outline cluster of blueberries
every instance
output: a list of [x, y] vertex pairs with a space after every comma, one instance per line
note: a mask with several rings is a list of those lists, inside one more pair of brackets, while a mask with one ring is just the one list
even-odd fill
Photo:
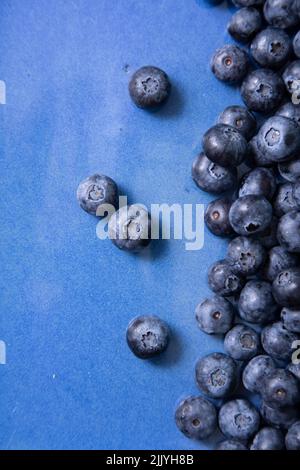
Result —
[[[210, 231], [217, 236], [230, 237], [226, 259], [213, 263], [208, 274], [208, 284], [215, 295], [203, 301], [196, 309], [196, 316], [200, 329], [208, 334], [224, 335], [224, 353], [214, 353], [201, 358], [196, 365], [196, 381], [201, 392], [213, 402], [201, 396], [188, 397], [181, 402], [176, 412], [177, 427], [189, 438], [205, 439], [213, 435], [218, 427], [227, 439], [217, 445], [217, 450], [300, 450], [300, 359], [293, 353], [300, 344], [300, 104], [300, 49], [300, 2], [296, 0], [232, 0], [235, 5], [241, 7], [232, 17], [228, 27], [229, 33], [238, 41], [250, 44], [250, 52], [236, 45], [226, 45], [214, 53], [211, 65], [212, 71], [219, 80], [234, 84], [241, 84], [241, 96], [246, 106], [230, 106], [218, 117], [218, 123], [206, 132], [203, 139], [203, 151], [193, 162], [192, 177], [200, 189], [216, 194], [231, 193], [210, 203], [206, 209], [205, 220]], [[251, 394], [257, 395], [260, 411], [248, 400]]]

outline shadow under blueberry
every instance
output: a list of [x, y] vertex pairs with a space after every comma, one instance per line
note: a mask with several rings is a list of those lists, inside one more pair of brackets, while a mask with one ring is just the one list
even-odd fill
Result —
[[172, 87], [170, 95], [166, 103], [159, 108], [151, 111], [155, 117], [170, 119], [170, 118], [179, 116], [183, 112], [184, 108], [184, 101], [182, 92], [176, 84], [172, 83]]
[[177, 331], [172, 328], [171, 331], [169, 344], [166, 350], [161, 354], [149, 360], [149, 362], [155, 366], [162, 367], [170, 367], [178, 363], [181, 357], [182, 357], [183, 347], [182, 341]]

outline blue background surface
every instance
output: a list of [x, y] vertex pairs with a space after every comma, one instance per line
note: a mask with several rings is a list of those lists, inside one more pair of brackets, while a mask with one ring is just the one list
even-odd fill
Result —
[[[184, 242], [173, 240], [156, 243], [141, 256], [133, 256], [116, 249], [109, 240], [101, 242], [96, 235], [96, 220], [78, 208], [75, 195], [78, 183], [93, 172], [101, 172], [114, 178], [133, 203], [208, 203], [211, 197], [197, 189], [190, 177], [191, 162], [199, 149], [203, 132], [212, 125], [225, 106], [240, 103], [238, 91], [220, 84], [210, 72], [209, 61], [214, 50], [229, 40], [225, 28], [231, 13], [225, 5], [213, 8], [198, 0], [2, 0], [0, 7], [0, 77], [7, 85], [7, 104], [0, 107], [1, 131], [0, 160], [1, 183], [0, 292], [0, 338], [7, 344], [7, 364], [0, 367], [0, 448], [5, 449], [187, 449], [210, 447], [210, 443], [195, 443], [180, 435], [174, 423], [174, 412], [177, 402], [186, 395], [198, 393], [194, 380], [194, 365], [199, 356], [214, 350], [222, 350], [222, 342], [200, 333], [194, 318], [195, 305], [208, 294], [206, 273], [211, 262], [224, 256], [226, 243], [205, 232], [205, 247], [199, 252], [186, 252]], [[165, 319], [173, 329], [173, 340], [165, 355], [150, 362], [139, 361], [129, 351], [124, 338], [128, 321], [139, 314], [156, 314]], [[174, 86], [172, 98], [160, 112], [151, 114], [135, 108], [128, 97], [127, 86], [132, 71], [145, 64], [159, 65], [168, 73]]]

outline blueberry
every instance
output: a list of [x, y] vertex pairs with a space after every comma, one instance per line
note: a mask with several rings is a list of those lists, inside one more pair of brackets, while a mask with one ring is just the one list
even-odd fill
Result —
[[238, 324], [231, 329], [225, 336], [224, 345], [225, 352], [230, 355], [233, 359], [241, 361], [248, 360], [255, 356], [259, 353], [260, 349], [260, 341], [259, 336], [256, 331], [249, 327], [245, 325]]
[[276, 277], [273, 283], [273, 294], [278, 304], [284, 307], [292, 308], [296, 308], [300, 307], [300, 298], [299, 294], [300, 284], [300, 268], [290, 268], [280, 272]]
[[281, 312], [281, 319], [285, 328], [290, 331], [296, 333], [300, 334], [300, 311], [299, 309], [295, 309], [283, 308]]
[[205, 213], [205, 222], [209, 230], [215, 235], [225, 237], [231, 236], [234, 232], [230, 224], [229, 219], [229, 212], [232, 202], [229, 198], [222, 198], [212, 201], [207, 207]]
[[297, 407], [290, 407], [280, 408], [276, 407], [276, 408], [269, 406], [266, 402], [262, 402], [261, 406], [260, 411], [262, 417], [266, 423], [280, 429], [287, 429], [298, 419], [299, 415], [299, 411]]
[[262, 232], [256, 235], [255, 236], [254, 238], [259, 240], [263, 247], [267, 249], [269, 249], [277, 245], [278, 245], [277, 234], [278, 221], [277, 217], [272, 217], [271, 224]]
[[253, 195], [249, 195], [237, 199], [232, 205], [229, 212], [229, 219], [232, 226], [236, 233], [247, 236], [262, 232], [270, 225], [272, 218], [272, 206], [265, 197]]
[[112, 215], [109, 221], [108, 227], [109, 233], [109, 237], [118, 248], [134, 252], [138, 252], [147, 246], [151, 240], [151, 222], [149, 213], [141, 206], [137, 205], [133, 205], [129, 206], [124, 206]]
[[255, 274], [261, 267], [264, 262], [267, 253], [259, 241], [246, 237], [237, 237], [229, 243], [227, 254], [229, 260], [230, 259], [234, 266], [234, 270], [239, 274], [243, 276], [247, 276]]
[[251, 359], [246, 366], [243, 372], [242, 379], [244, 387], [249, 391], [253, 393], [261, 393], [262, 384], [265, 379], [275, 367], [275, 363], [273, 359], [269, 356], [265, 355], [260, 355]]
[[197, 306], [196, 311], [196, 318], [199, 326], [201, 330], [208, 334], [225, 334], [232, 326], [234, 318], [234, 309], [231, 303], [222, 297], [218, 296], [212, 296], [214, 297], [205, 300]]
[[[286, 87], [288, 91], [291, 95], [295, 96], [297, 101], [300, 95], [300, 60], [296, 60], [287, 65], [287, 66], [284, 71], [282, 76]], [[297, 104], [299, 103], [295, 103], [293, 104]]]
[[281, 102], [285, 94], [284, 84], [280, 76], [271, 70], [267, 69], [258, 69], [249, 73], [243, 82], [241, 88], [241, 92], [242, 98], [249, 109], [256, 112], [269, 113], [275, 110]]
[[261, 337], [262, 345], [267, 354], [268, 354], [273, 358], [280, 361], [286, 361], [291, 359], [292, 354], [293, 350], [292, 346], [294, 341], [298, 339], [297, 335], [286, 330], [281, 322], [277, 322], [267, 326], [262, 330]]
[[236, 128], [242, 133], [246, 140], [250, 140], [255, 133], [257, 126], [257, 122], [255, 117], [246, 107], [242, 106], [229, 106], [221, 113], [218, 119], [218, 123], [228, 125]]
[[265, 121], [265, 122], [261, 127], [257, 135], [256, 145], [259, 151], [263, 153], [268, 160], [275, 163], [287, 161], [297, 156], [300, 151], [300, 136], [299, 127], [293, 120], [280, 116], [273, 116]]
[[278, 186], [277, 192], [273, 202], [273, 205], [275, 213], [278, 217], [282, 217], [285, 214], [293, 210], [297, 210], [297, 205], [293, 193], [293, 185], [290, 183], [285, 183]]
[[210, 267], [208, 275], [208, 280], [209, 286], [213, 292], [219, 295], [224, 296], [231, 296], [239, 293], [244, 285], [244, 281], [242, 277], [236, 273], [232, 264], [226, 260], [222, 260], [216, 262]]
[[196, 365], [196, 381], [199, 388], [205, 395], [214, 398], [223, 398], [228, 396], [233, 393], [237, 385], [238, 375], [237, 367], [235, 361], [230, 357], [221, 353], [213, 353], [201, 358]]
[[299, 381], [295, 378], [293, 374], [287, 370], [283, 369], [273, 369], [263, 382], [263, 385], [261, 389], [262, 398], [269, 405], [275, 407], [284, 407], [293, 406], [300, 402], [300, 385]]
[[300, 421], [297, 421], [290, 427], [285, 438], [286, 449], [289, 450], [300, 450]]
[[296, 159], [287, 162], [279, 163], [278, 166], [278, 170], [280, 174], [285, 180], [289, 182], [294, 183], [299, 179], [300, 179], [300, 159]]
[[287, 369], [289, 371], [300, 381], [300, 363], [296, 364], [295, 364], [292, 362], [288, 364]]
[[149, 109], [157, 108], [166, 102], [170, 94], [171, 86], [169, 79], [166, 73], [157, 67], [150, 66], [146, 66], [137, 70], [132, 77], [129, 84], [129, 93], [134, 103], [140, 108]]
[[219, 414], [219, 426], [222, 432], [227, 438], [245, 441], [249, 440], [252, 436], [256, 434], [259, 428], [260, 422], [259, 414], [253, 405], [247, 399], [235, 399], [224, 404], [221, 408]]
[[246, 74], [249, 67], [249, 58], [247, 52], [235, 45], [226, 45], [216, 51], [211, 61], [211, 67], [212, 71], [217, 78], [222, 81], [234, 84], [242, 81]]
[[246, 157], [248, 152], [248, 144], [241, 132], [234, 127], [224, 124], [217, 124], [211, 128], [204, 134], [203, 141], [203, 145], [204, 151], [208, 158], [217, 164], [225, 167], [234, 166], [234, 167], [240, 165]]
[[291, 119], [299, 125], [300, 125], [300, 106], [296, 105], [291, 102], [288, 102], [284, 104], [277, 110], [276, 115], [278, 115]]
[[110, 178], [106, 176], [98, 174], [96, 174], [87, 178], [81, 182], [77, 190], [77, 198], [80, 205], [82, 209], [89, 213], [93, 215], [97, 215], [97, 211], [101, 206], [106, 205], [111, 205], [116, 208], [118, 203], [118, 188], [115, 182]]
[[239, 197], [250, 195], [254, 195], [263, 196], [267, 199], [271, 200], [276, 190], [277, 185], [275, 175], [272, 169], [260, 167], [258, 167], [245, 174], [242, 179], [240, 183], [239, 193]]
[[294, 10], [294, 0], [266, 0], [264, 7], [264, 14], [266, 21], [271, 25], [283, 29], [289, 28], [297, 25], [299, 21], [298, 14]]
[[258, 133], [257, 135], [253, 137], [249, 143], [249, 156], [247, 161], [246, 162], [250, 168], [261, 167], [271, 167], [275, 164], [269, 158], [268, 154], [263, 149], [261, 150], [259, 143], [259, 141], [260, 137]]
[[295, 55], [299, 58], [300, 58], [300, 31], [298, 31], [298, 32], [295, 36], [293, 42], [293, 46]]
[[277, 275], [282, 271], [289, 268], [297, 266], [299, 262], [299, 258], [297, 254], [290, 253], [281, 246], [277, 246], [272, 248], [269, 252], [266, 262], [263, 268], [263, 274], [264, 278], [271, 282], [273, 282]]
[[294, 185], [292, 189], [293, 191], [293, 195], [295, 202], [297, 206], [297, 208], [300, 208], [300, 181], [297, 181]]
[[277, 235], [279, 243], [288, 251], [296, 253], [300, 253], [300, 212], [293, 210], [284, 215], [279, 221]]
[[156, 316], [141, 316], [132, 320], [128, 326], [127, 331], [127, 343], [132, 352], [138, 357], [142, 359], [146, 359], [151, 358], [165, 351], [168, 345], [170, 332], [166, 323]]
[[216, 446], [215, 450], [218, 451], [243, 451], [248, 450], [246, 446], [242, 443], [236, 440], [232, 439], [228, 439], [221, 442]]
[[249, 42], [260, 30], [262, 28], [263, 22], [261, 14], [256, 8], [250, 7], [244, 7], [237, 11], [232, 17], [228, 25], [228, 32], [237, 40], [243, 42]]
[[250, 450], [258, 451], [281, 450], [285, 449], [285, 444], [284, 437], [281, 431], [275, 428], [269, 427], [264, 427], [256, 434], [251, 445]]
[[251, 52], [254, 59], [261, 67], [270, 68], [280, 68], [288, 61], [292, 47], [289, 35], [283, 30], [276, 28], [268, 27], [256, 35], [251, 44]]
[[234, 168], [225, 168], [215, 163], [208, 159], [204, 153], [202, 153], [198, 156], [197, 156], [193, 163], [192, 170], [192, 176], [194, 180], [198, 187], [204, 191], [209, 192], [216, 194], [220, 194], [234, 188], [237, 184], [237, 170]]
[[249, 280], [241, 292], [238, 305], [240, 317], [245, 321], [248, 322], [260, 324], [268, 323], [276, 319], [278, 311], [278, 306], [276, 303], [272, 294], [272, 285], [267, 282], [256, 280]]
[[179, 405], [176, 411], [175, 416], [176, 424], [179, 430], [186, 436], [193, 439], [201, 440], [209, 437], [217, 430], [217, 412], [215, 406], [210, 402], [202, 397], [191, 396], [183, 400]]

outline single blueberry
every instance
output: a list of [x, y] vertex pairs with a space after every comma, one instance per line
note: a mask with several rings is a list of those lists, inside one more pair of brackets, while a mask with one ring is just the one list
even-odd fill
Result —
[[222, 198], [212, 201], [207, 207], [205, 213], [205, 223], [208, 228], [214, 235], [223, 237], [227, 237], [232, 236], [234, 232], [230, 224], [229, 219], [229, 212], [232, 202], [229, 198]]
[[266, 252], [260, 242], [251, 238], [245, 237], [240, 236], [233, 239], [229, 244], [227, 252], [228, 259], [233, 263], [234, 269], [237, 273], [243, 276], [247, 276], [252, 275], [258, 272], [264, 262], [266, 256]]
[[279, 221], [277, 235], [279, 243], [289, 252], [300, 253], [300, 211], [293, 210], [282, 216]]
[[157, 67], [149, 66], [144, 66], [135, 72], [132, 77], [129, 84], [129, 93], [134, 103], [140, 108], [149, 109], [157, 108], [166, 102], [170, 94], [171, 86], [169, 79], [166, 73]]
[[241, 164], [246, 158], [248, 151], [248, 144], [241, 132], [234, 127], [224, 124], [217, 124], [211, 128], [204, 134], [203, 141], [203, 145], [204, 151], [208, 158], [215, 163], [224, 167], [234, 166], [235, 167]]
[[293, 185], [290, 183], [286, 183], [278, 185], [277, 191], [273, 201], [273, 205], [276, 216], [281, 217], [285, 214], [293, 210], [297, 210], [297, 204], [294, 197], [293, 190]]
[[293, 42], [293, 46], [295, 55], [299, 58], [300, 58], [300, 31], [298, 31], [298, 32], [295, 36]]
[[233, 359], [241, 361], [249, 360], [250, 359], [258, 354], [260, 350], [260, 339], [258, 333], [253, 329], [246, 325], [238, 324], [231, 329], [226, 335], [224, 341], [224, 348], [226, 353], [230, 355]]
[[252, 323], [263, 324], [268, 323], [275, 320], [279, 309], [272, 294], [272, 286], [270, 283], [258, 280], [251, 280], [247, 282], [240, 295], [238, 306], [240, 316], [244, 321]]
[[215, 163], [208, 159], [204, 153], [202, 153], [196, 157], [193, 163], [192, 170], [192, 177], [199, 188], [206, 192], [210, 192], [216, 194], [220, 194], [227, 191], [235, 188], [237, 184], [237, 172], [236, 168], [225, 168]]
[[201, 330], [208, 334], [225, 334], [232, 326], [234, 318], [234, 309], [231, 303], [227, 300], [220, 296], [213, 296], [212, 298], [206, 299], [196, 307], [196, 319]]
[[300, 421], [297, 421], [290, 427], [286, 435], [285, 439], [286, 449], [289, 450], [300, 450]]
[[224, 296], [232, 296], [240, 292], [245, 282], [243, 278], [235, 272], [233, 264], [226, 260], [222, 260], [214, 263], [210, 268], [208, 274], [208, 280], [209, 286], [213, 292], [219, 295]]
[[266, 402], [262, 402], [260, 410], [260, 413], [263, 419], [266, 423], [279, 429], [288, 429], [299, 417], [299, 412], [298, 407], [290, 407], [280, 408], [276, 407], [276, 408], [269, 406]]
[[120, 249], [134, 252], [138, 252], [147, 246], [148, 246], [151, 241], [151, 222], [150, 215], [146, 209], [139, 205], [132, 205], [130, 206], [124, 206], [112, 215], [109, 220], [108, 227], [109, 237], [116, 246]]
[[246, 389], [251, 392], [260, 394], [264, 380], [276, 366], [274, 360], [270, 356], [264, 355], [260, 355], [251, 359], [246, 366], [243, 372], [242, 379], [243, 384]]
[[300, 60], [296, 60], [288, 64], [283, 73], [282, 77], [286, 87], [288, 91], [293, 97], [293, 103], [295, 104], [299, 104], [300, 94]]
[[97, 212], [101, 206], [110, 205], [117, 209], [118, 201], [118, 188], [115, 182], [110, 178], [106, 176], [98, 174], [96, 174], [87, 178], [80, 183], [77, 192], [77, 198], [80, 205], [82, 209], [89, 213], [93, 215], [100, 215]]
[[282, 322], [277, 322], [267, 326], [262, 330], [261, 337], [262, 345], [267, 354], [268, 354], [273, 358], [280, 361], [286, 361], [291, 360], [292, 355], [293, 351], [293, 342], [299, 340], [298, 336], [294, 333], [290, 332], [284, 328]]
[[276, 115], [282, 116], [292, 120], [297, 123], [296, 124], [300, 125], [300, 106], [292, 103], [293, 102], [288, 102], [284, 104], [277, 110]]
[[299, 403], [300, 399], [300, 383], [297, 379], [292, 373], [287, 370], [283, 369], [274, 369], [265, 379], [262, 386], [261, 391], [262, 396], [263, 400], [271, 406], [276, 407], [284, 407], [293, 406]]
[[238, 379], [238, 370], [235, 361], [230, 357], [221, 353], [212, 353], [200, 359], [196, 365], [196, 382], [200, 390], [206, 395], [213, 398], [223, 398], [228, 396], [233, 393], [237, 385]]
[[289, 35], [283, 30], [276, 28], [268, 27], [257, 34], [251, 44], [251, 53], [256, 62], [262, 67], [267, 68], [280, 68], [287, 62], [291, 53], [292, 47], [291, 41]]
[[263, 25], [263, 20], [260, 11], [255, 8], [251, 7], [244, 7], [237, 11], [232, 17], [228, 25], [228, 32], [237, 40], [241, 42], [249, 42], [261, 29]]
[[132, 352], [138, 357], [142, 359], [146, 359], [151, 358], [165, 351], [168, 345], [170, 333], [167, 324], [159, 318], [155, 316], [140, 316], [131, 321], [127, 329], [127, 343]]
[[[293, 120], [280, 116], [273, 116], [265, 121], [265, 122], [261, 127], [257, 135], [256, 145], [259, 151], [271, 162], [275, 163], [287, 161], [297, 156], [300, 151], [300, 136], [299, 127]], [[252, 150], [256, 150], [252, 146]]]
[[232, 205], [229, 212], [229, 219], [232, 226], [236, 233], [245, 236], [253, 235], [264, 231], [270, 224], [272, 219], [272, 207], [268, 200], [262, 196], [252, 195], [248, 195], [237, 199]]
[[250, 450], [259, 451], [282, 450], [285, 448], [285, 444], [284, 437], [283, 433], [278, 429], [270, 427], [264, 427], [256, 434], [251, 445]]
[[239, 197], [250, 195], [254, 195], [263, 196], [267, 199], [271, 200], [276, 190], [277, 184], [275, 176], [273, 170], [268, 168], [259, 167], [252, 170], [245, 174], [241, 180], [240, 184], [239, 193]]
[[295, 309], [283, 308], [281, 312], [281, 321], [282, 321], [285, 328], [290, 331], [296, 333], [300, 334], [300, 311], [299, 309]]
[[283, 81], [279, 75], [271, 70], [267, 69], [258, 69], [249, 73], [244, 80], [241, 87], [241, 92], [242, 98], [250, 110], [263, 113], [270, 113], [278, 107], [284, 97], [285, 89]]
[[264, 4], [264, 14], [266, 21], [271, 25], [283, 29], [289, 28], [295, 26], [299, 23], [299, 18], [298, 13], [294, 11], [294, 0], [267, 0]]
[[253, 405], [247, 399], [235, 399], [224, 404], [221, 408], [219, 414], [219, 426], [223, 434], [230, 439], [236, 439], [242, 441], [246, 441], [256, 434], [259, 428], [260, 422], [260, 418], [259, 414]]
[[299, 263], [299, 256], [294, 253], [289, 253], [287, 250], [280, 246], [277, 246], [272, 248], [269, 252], [267, 259], [263, 267], [262, 272], [264, 278], [271, 282], [273, 282], [277, 275], [283, 270], [288, 269], [292, 267], [296, 267]]
[[211, 67], [212, 71], [217, 78], [222, 81], [234, 84], [242, 81], [246, 74], [248, 70], [249, 66], [249, 57], [246, 51], [235, 45], [226, 45], [221, 48], [217, 49], [211, 60]]
[[232, 439], [228, 439], [221, 442], [216, 446], [215, 450], [218, 451], [243, 451], [248, 450], [246, 446], [242, 443], [236, 440]]
[[176, 424], [179, 430], [186, 436], [193, 439], [200, 440], [210, 437], [217, 429], [217, 412], [215, 406], [210, 402], [202, 397], [191, 396], [183, 400], [179, 405], [176, 411], [175, 416]]
[[229, 106], [220, 114], [218, 119], [218, 123], [228, 125], [236, 128], [242, 133], [246, 140], [250, 140], [255, 133], [257, 126], [257, 122], [255, 117], [246, 107], [242, 106], [238, 106]]

